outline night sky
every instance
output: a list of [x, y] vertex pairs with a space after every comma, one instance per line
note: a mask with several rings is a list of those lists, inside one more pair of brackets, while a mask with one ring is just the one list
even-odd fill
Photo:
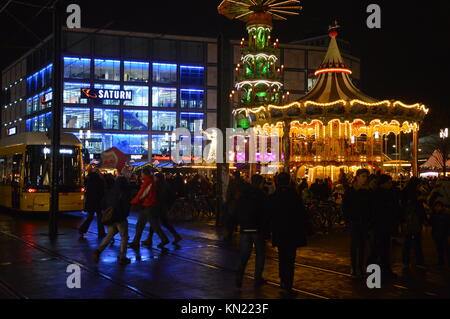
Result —
[[[437, 133], [441, 127], [450, 126], [449, 70], [450, 44], [450, 1], [436, 0], [431, 1], [379, 0], [366, 1], [356, 0], [327, 1], [321, 0], [303, 0], [301, 4], [304, 8], [299, 16], [292, 17], [286, 22], [275, 22], [274, 36], [284, 43], [313, 36], [326, 34], [328, 25], [336, 18], [341, 26], [340, 37], [350, 42], [352, 54], [361, 59], [362, 87], [363, 91], [376, 98], [399, 99], [407, 103], [421, 102], [432, 108], [422, 127], [423, 133]], [[66, 1], [80, 4], [82, 9], [82, 27], [101, 27], [112, 21], [111, 29], [158, 33], [216, 37], [221, 32], [234, 39], [240, 39], [244, 34], [244, 23], [236, 21], [231, 21], [218, 14], [216, 8], [220, 0], [186, 0], [158, 1], [154, 0], [140, 1], [129, 0], [120, 2], [94, 0], [89, 1]], [[36, 6], [26, 6], [24, 1], [12, 1], [4, 11], [0, 13], [1, 36], [1, 69], [38, 43], [38, 39], [17, 22], [11, 15], [17, 18], [38, 37], [43, 38], [51, 33], [51, 16], [47, 9], [37, 15], [40, 6], [54, 2], [54, 0], [37, 0], [25, 2]], [[382, 11], [382, 28], [378, 30], [369, 30], [366, 25], [366, 6], [371, 3], [380, 4]], [[0, 0], [1, 9], [9, 0]]]

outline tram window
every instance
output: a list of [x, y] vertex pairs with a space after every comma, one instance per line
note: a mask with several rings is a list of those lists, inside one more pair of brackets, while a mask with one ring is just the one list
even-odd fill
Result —
[[0, 184], [5, 184], [6, 182], [6, 158], [4, 157], [0, 157]]
[[14, 183], [18, 183], [20, 182], [20, 178], [21, 170], [20, 172], [22, 158], [22, 154], [17, 154], [13, 156], [12, 163], [12, 179]]
[[13, 157], [12, 155], [8, 155], [7, 157], [6, 155], [6, 162], [5, 173], [5, 177], [4, 184], [9, 185], [11, 184], [12, 174], [12, 169]]
[[[50, 184], [50, 176], [51, 150], [44, 146], [30, 146], [27, 148], [25, 179], [25, 187], [38, 187], [47, 188]], [[79, 158], [79, 149], [74, 147], [67, 146], [63, 146], [60, 151], [60, 160], [59, 183], [62, 191], [71, 189], [81, 187], [81, 162]]]

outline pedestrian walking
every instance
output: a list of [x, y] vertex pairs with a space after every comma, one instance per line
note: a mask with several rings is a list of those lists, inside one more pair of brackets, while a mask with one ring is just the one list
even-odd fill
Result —
[[371, 239], [371, 254], [368, 260], [368, 264], [376, 264], [380, 265], [382, 273], [382, 278], [391, 278], [395, 276], [391, 268], [391, 239], [395, 231], [397, 223], [399, 207], [393, 188], [392, 177], [388, 175], [381, 175], [378, 179], [378, 184], [373, 194], [373, 221], [371, 227], [372, 238]]
[[446, 207], [442, 200], [438, 199], [433, 203], [432, 210], [431, 222], [432, 230], [432, 236], [435, 243], [436, 250], [438, 255], [438, 266], [445, 266], [446, 262], [445, 259], [447, 259], [447, 265], [450, 266], [450, 247], [449, 243], [450, 229], [450, 209]]
[[272, 245], [278, 248], [279, 262], [279, 274], [281, 281], [281, 288], [289, 295], [293, 294], [292, 290], [294, 277], [295, 263], [297, 248], [306, 246], [307, 242], [306, 235], [306, 231], [307, 219], [305, 209], [301, 198], [296, 191], [294, 187], [290, 185], [290, 175], [287, 173], [279, 173], [276, 178], [276, 191], [269, 197], [270, 205], [270, 221], [272, 237]]
[[161, 229], [158, 211], [156, 194], [157, 194], [156, 186], [154, 177], [152, 175], [150, 168], [147, 167], [142, 170], [142, 183], [139, 191], [135, 197], [131, 202], [132, 205], [138, 205], [141, 210], [136, 227], [136, 232], [133, 241], [128, 245], [133, 248], [140, 248], [140, 240], [147, 221], [150, 222], [151, 226], [161, 239], [161, 243], [157, 247], [163, 247], [170, 242], [167, 237]]
[[[169, 223], [168, 213], [173, 203], [172, 197], [172, 191], [163, 174], [159, 173], [155, 176], [156, 192], [156, 196], [157, 198], [156, 203], [156, 207], [158, 211], [158, 215], [162, 225], [173, 235], [174, 239], [173, 244], [176, 245], [182, 240], [182, 238], [173, 226]], [[153, 235], [155, 231], [151, 224], [148, 238], [141, 243], [151, 247], [153, 242]]]
[[425, 210], [422, 202], [419, 198], [419, 194], [420, 180], [414, 176], [405, 186], [402, 192], [403, 227], [404, 240], [403, 253], [403, 262], [404, 270], [409, 269], [411, 248], [414, 251], [416, 266], [420, 267], [424, 267], [424, 260], [422, 246], [422, 231], [426, 216]]
[[233, 174], [233, 178], [229, 182], [226, 195], [226, 212], [227, 212], [225, 224], [226, 224], [226, 231], [225, 240], [229, 242], [232, 241], [234, 231], [236, 230], [237, 224], [237, 203], [242, 194], [243, 190], [247, 183], [242, 179], [239, 171], [235, 171]]
[[85, 208], [84, 208], [88, 215], [84, 222], [80, 225], [79, 230], [80, 238], [83, 239], [89, 228], [95, 216], [97, 216], [97, 223], [98, 237], [102, 238], [106, 236], [104, 226], [101, 221], [102, 217], [102, 209], [101, 205], [105, 192], [105, 182], [98, 170], [91, 166], [88, 166], [88, 174], [86, 178], [85, 185]]
[[119, 264], [126, 264], [130, 263], [130, 259], [126, 257], [128, 236], [128, 223], [127, 219], [129, 215], [131, 198], [127, 179], [123, 176], [118, 176], [113, 186], [106, 194], [102, 203], [104, 218], [110, 217], [109, 220], [105, 221], [108, 229], [108, 233], [99, 246], [94, 252], [93, 255], [94, 262], [98, 263], [101, 254], [117, 233], [120, 233], [121, 240], [119, 260]]
[[237, 204], [237, 213], [238, 223], [240, 227], [240, 261], [236, 277], [236, 285], [239, 289], [241, 287], [247, 264], [254, 246], [256, 253], [256, 260], [254, 274], [256, 287], [266, 282], [263, 277], [263, 273], [265, 261], [265, 245], [270, 231], [268, 221], [268, 206], [267, 196], [263, 190], [265, 181], [261, 175], [253, 175], [251, 179], [251, 185], [246, 186], [243, 191], [242, 195]]
[[356, 176], [353, 185], [346, 190], [343, 199], [343, 207], [344, 219], [348, 225], [350, 236], [351, 274], [353, 278], [361, 277], [364, 272], [366, 253], [366, 247], [368, 236], [369, 226], [372, 216], [372, 202], [371, 197], [372, 193], [368, 185], [368, 181], [369, 171], [366, 169], [357, 169]]

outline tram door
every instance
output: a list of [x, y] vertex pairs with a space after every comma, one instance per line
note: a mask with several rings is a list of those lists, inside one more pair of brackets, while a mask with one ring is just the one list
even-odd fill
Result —
[[11, 183], [12, 187], [12, 208], [15, 209], [20, 209], [20, 197], [21, 191], [20, 186], [21, 166], [22, 158], [22, 154], [15, 154], [17, 155], [13, 155], [12, 168], [12, 179]]

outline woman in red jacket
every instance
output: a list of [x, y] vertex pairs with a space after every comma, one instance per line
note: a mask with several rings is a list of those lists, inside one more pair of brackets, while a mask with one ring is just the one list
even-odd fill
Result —
[[140, 240], [147, 221], [149, 221], [153, 230], [157, 233], [161, 240], [161, 242], [157, 247], [162, 248], [170, 242], [164, 232], [162, 231], [158, 214], [156, 191], [156, 184], [149, 168], [144, 168], [142, 172], [142, 184], [136, 196], [131, 202], [132, 205], [137, 205], [141, 207], [141, 211], [136, 226], [136, 231], [134, 240], [128, 245], [133, 248], [139, 248], [140, 244]]

